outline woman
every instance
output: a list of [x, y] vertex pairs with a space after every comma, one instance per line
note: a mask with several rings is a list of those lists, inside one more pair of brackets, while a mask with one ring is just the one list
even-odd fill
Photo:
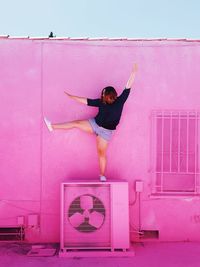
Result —
[[112, 133], [116, 128], [119, 123], [122, 114], [123, 106], [129, 95], [131, 87], [132, 87], [137, 69], [137, 64], [134, 64], [133, 69], [128, 80], [125, 88], [121, 95], [117, 97], [117, 94], [114, 88], [110, 86], [106, 87], [102, 90], [101, 99], [90, 99], [82, 97], [74, 96], [66, 92], [65, 93], [67, 96], [81, 103], [85, 104], [89, 106], [93, 106], [98, 107], [99, 111], [95, 118], [87, 120], [79, 120], [63, 123], [55, 124], [50, 122], [48, 119], [44, 118], [46, 124], [50, 132], [51, 131], [61, 129], [67, 130], [73, 128], [78, 128], [89, 133], [93, 133], [96, 134], [97, 145], [97, 149], [99, 161], [100, 171], [100, 181], [106, 181], [105, 173], [106, 165], [106, 153], [108, 145], [109, 140], [111, 139]]

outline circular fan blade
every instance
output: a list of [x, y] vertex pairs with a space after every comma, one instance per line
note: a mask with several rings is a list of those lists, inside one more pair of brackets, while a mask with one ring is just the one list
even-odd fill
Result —
[[90, 214], [89, 219], [89, 224], [97, 228], [99, 228], [102, 224], [104, 220], [104, 215], [101, 213], [94, 211]]
[[80, 207], [84, 210], [88, 210], [93, 208], [93, 200], [92, 196], [88, 195], [82, 195], [80, 198]]
[[84, 217], [81, 213], [78, 212], [74, 213], [71, 217], [70, 215], [69, 220], [71, 224], [73, 227], [77, 227], [84, 222]]

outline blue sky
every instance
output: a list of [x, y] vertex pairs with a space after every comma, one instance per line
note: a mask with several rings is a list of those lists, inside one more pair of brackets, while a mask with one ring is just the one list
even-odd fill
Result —
[[200, 0], [157, 0], [101, 0], [0, 0], [0, 8], [1, 12], [0, 21], [0, 35], [21, 36], [48, 36], [51, 30], [58, 37], [112, 37], [147, 38], [165, 37], [170, 38], [187, 38], [200, 39]]

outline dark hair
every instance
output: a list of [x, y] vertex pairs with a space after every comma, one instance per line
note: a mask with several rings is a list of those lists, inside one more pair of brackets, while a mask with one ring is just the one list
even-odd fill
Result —
[[113, 88], [115, 87], [109, 86], [105, 87], [102, 91], [101, 96], [101, 100], [103, 103], [110, 104], [114, 103], [114, 102], [117, 98], [117, 93], [115, 89]]

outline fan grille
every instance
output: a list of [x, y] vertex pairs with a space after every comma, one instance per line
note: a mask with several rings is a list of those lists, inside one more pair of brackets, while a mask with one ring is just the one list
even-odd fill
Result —
[[[69, 207], [67, 215], [69, 222], [76, 230], [80, 232], [89, 233], [94, 232], [101, 228], [104, 223], [106, 214], [105, 208], [103, 202], [98, 198], [97, 197], [90, 194], [83, 194], [72, 201]], [[84, 209], [81, 204], [81, 200], [83, 203], [83, 198], [89, 199], [92, 203], [93, 204], [89, 204], [88, 208]], [[74, 222], [73, 218], [77, 217], [79, 220], [81, 222], [75, 225]]]
[[99, 184], [93, 183], [88, 184], [82, 183], [72, 183], [65, 185], [63, 195], [63, 225], [63, 238], [64, 246], [69, 248], [82, 247], [82, 248], [89, 247], [93, 248], [106, 247], [110, 247], [111, 241], [111, 233], [110, 229], [111, 225], [110, 194], [110, 184], [104, 183]]

